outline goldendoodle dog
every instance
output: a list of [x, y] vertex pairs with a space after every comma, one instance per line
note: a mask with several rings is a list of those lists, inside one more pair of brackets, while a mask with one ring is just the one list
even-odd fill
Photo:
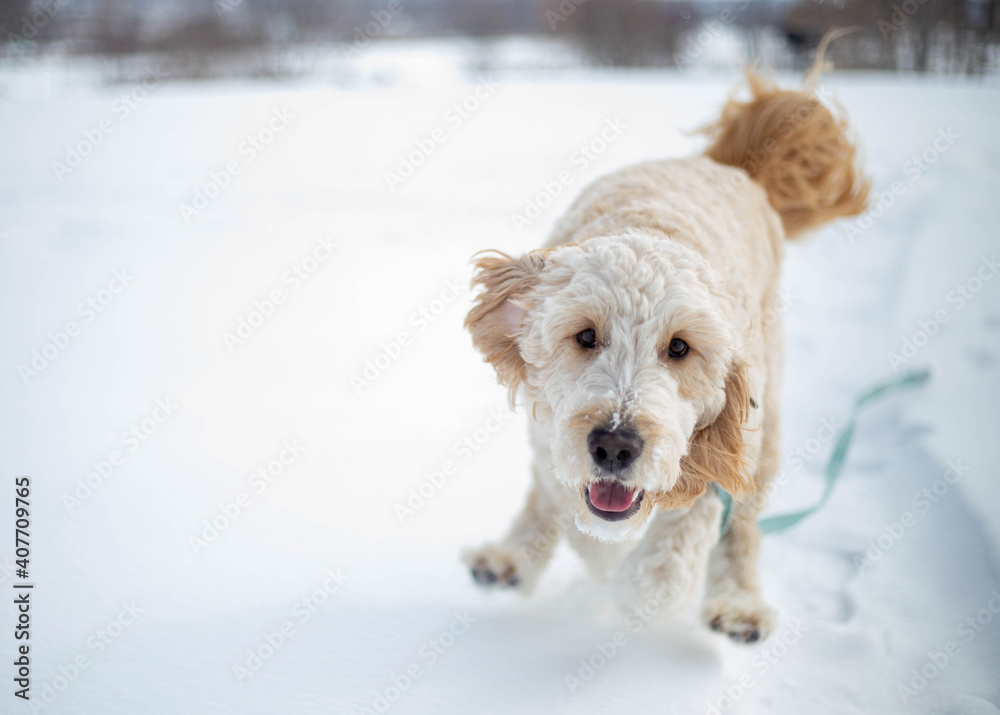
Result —
[[[530, 416], [533, 483], [522, 511], [503, 540], [463, 554], [479, 584], [531, 591], [562, 534], [597, 577], [608, 580], [624, 608], [656, 598], [665, 612], [676, 612], [703, 590], [702, 618], [706, 624], [740, 642], [756, 642], [774, 627], [775, 615], [762, 598], [756, 574], [760, 535], [756, 522], [766, 488], [780, 467], [780, 407], [783, 341], [777, 310], [783, 242], [836, 218], [861, 213], [869, 193], [844, 121], [815, 95], [816, 70], [800, 90], [784, 90], [748, 71], [749, 101], [729, 100], [719, 120], [706, 130], [712, 141], [704, 156], [644, 163], [607, 175], [586, 188], [560, 220], [544, 246], [517, 258], [493, 251], [478, 256], [474, 281], [481, 289], [465, 322], [474, 342], [514, 401], [520, 396]], [[719, 488], [733, 496], [732, 513], [723, 530]]]

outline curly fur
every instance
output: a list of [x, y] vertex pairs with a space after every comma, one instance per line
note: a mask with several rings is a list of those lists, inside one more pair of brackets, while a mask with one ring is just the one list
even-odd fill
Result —
[[744, 365], [734, 365], [726, 379], [726, 403], [722, 411], [712, 424], [696, 432], [690, 439], [688, 455], [681, 460], [681, 474], [676, 486], [657, 501], [664, 508], [685, 508], [705, 492], [708, 483], [714, 481], [736, 498], [743, 497], [753, 490], [754, 484], [744, 438], [744, 424], [748, 421], [751, 402], [749, 376]]
[[508, 387], [509, 400], [512, 406], [519, 388], [525, 377], [525, 365], [515, 342], [526, 306], [524, 302], [535, 280], [544, 267], [543, 251], [536, 251], [517, 259], [498, 251], [486, 251], [475, 262], [477, 270], [471, 284], [483, 287], [465, 321], [465, 327], [472, 333], [474, 345], [495, 368], [500, 382]]
[[858, 168], [857, 151], [848, 136], [846, 120], [836, 117], [815, 95], [799, 90], [783, 90], [751, 70], [747, 70], [746, 76], [752, 97], [746, 102], [730, 100], [724, 108], [720, 120], [702, 131], [715, 139], [705, 154], [715, 161], [740, 168], [766, 189], [770, 203], [781, 217], [787, 237], [792, 238], [835, 218], [860, 214], [866, 207], [870, 184]]
[[[752, 101], [727, 104], [713, 131], [716, 140], [704, 157], [643, 163], [603, 177], [585, 189], [555, 227], [545, 247], [516, 258], [495, 251], [478, 257], [474, 283], [482, 288], [465, 322], [476, 344], [512, 397], [521, 394], [530, 406], [534, 481], [525, 507], [505, 539], [464, 555], [480, 583], [531, 590], [560, 537], [565, 536], [596, 576], [612, 579], [623, 608], [654, 597], [674, 612], [705, 582], [704, 622], [741, 642], [765, 637], [775, 618], [760, 596], [756, 571], [759, 537], [755, 518], [764, 500], [747, 497], [766, 486], [778, 468], [782, 335], [778, 321], [763, 319], [776, 303], [784, 239], [836, 217], [860, 211], [867, 199], [867, 182], [860, 178], [844, 124], [808, 93], [776, 89], [751, 73]], [[614, 474], [594, 462], [587, 444], [594, 429], [639, 434], [644, 444], [625, 469]], [[619, 521], [593, 511], [586, 500], [595, 483], [619, 480], [640, 502]], [[719, 501], [706, 485], [715, 481], [736, 497], [731, 527], [719, 542]], [[691, 346], [684, 359], [671, 357], [667, 348], [676, 337]], [[576, 335], [594, 329], [598, 344], [581, 347]]]

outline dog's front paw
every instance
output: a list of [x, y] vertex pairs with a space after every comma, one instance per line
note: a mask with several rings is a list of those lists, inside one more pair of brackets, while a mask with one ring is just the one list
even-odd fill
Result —
[[513, 550], [503, 546], [487, 544], [482, 547], [464, 550], [462, 560], [470, 569], [471, 575], [477, 584], [486, 587], [527, 589], [531, 585], [528, 581], [529, 573], [528, 567], [523, 558]]
[[713, 599], [705, 603], [702, 616], [705, 622], [711, 629], [725, 634], [734, 641], [740, 643], [753, 643], [768, 637], [774, 628], [776, 621], [776, 614], [771, 608], [756, 600], [747, 597], [738, 599], [722, 598]]

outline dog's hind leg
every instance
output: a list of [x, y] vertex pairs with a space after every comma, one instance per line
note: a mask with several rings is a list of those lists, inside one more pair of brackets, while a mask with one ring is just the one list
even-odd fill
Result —
[[498, 543], [488, 543], [476, 548], [465, 549], [461, 557], [469, 567], [475, 581], [482, 586], [515, 588], [526, 594], [533, 590], [541, 573], [551, 557], [560, 539], [567, 529], [574, 528], [573, 515], [568, 512], [559, 514], [552, 501], [538, 483], [537, 471], [524, 506], [514, 521], [505, 537]]

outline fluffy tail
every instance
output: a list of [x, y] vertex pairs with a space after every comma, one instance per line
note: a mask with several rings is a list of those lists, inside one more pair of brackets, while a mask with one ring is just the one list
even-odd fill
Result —
[[727, 101], [719, 121], [703, 130], [715, 140], [705, 154], [720, 163], [740, 168], [765, 189], [772, 207], [779, 213], [788, 237], [792, 238], [831, 220], [861, 213], [867, 205], [870, 181], [862, 174], [856, 148], [849, 139], [846, 119], [836, 117], [813, 93], [815, 82], [824, 67], [822, 58], [827, 44], [842, 32], [828, 34], [820, 46], [815, 64], [801, 90], [782, 90], [750, 69], [745, 73], [752, 96], [748, 102]]

